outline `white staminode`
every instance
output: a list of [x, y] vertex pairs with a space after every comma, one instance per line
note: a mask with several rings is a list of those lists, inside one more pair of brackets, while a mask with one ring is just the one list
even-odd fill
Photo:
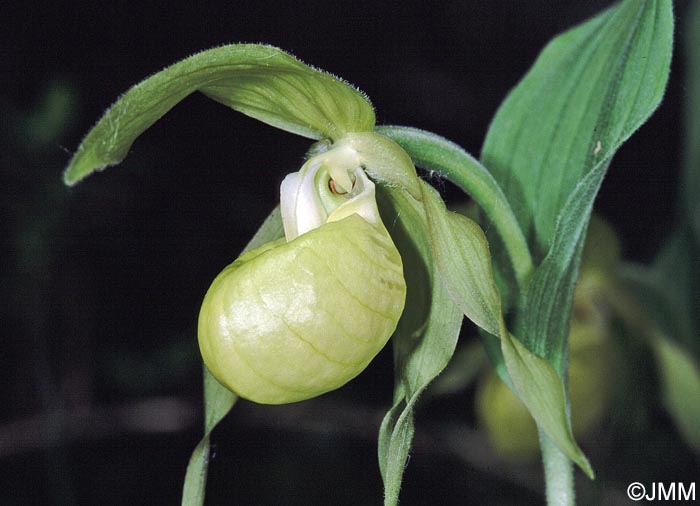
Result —
[[[355, 213], [373, 225], [381, 222], [376, 203], [374, 183], [369, 179], [361, 167], [357, 154], [353, 148], [341, 144], [308, 160], [299, 171], [286, 176], [281, 185], [280, 191], [281, 213], [286, 238], [288, 242], [299, 236], [328, 222], [338, 221]], [[317, 174], [325, 170], [333, 181], [335, 193], [326, 185], [318, 185]], [[328, 202], [334, 202], [333, 206], [329, 209]], [[319, 192], [326, 192], [323, 199]]]

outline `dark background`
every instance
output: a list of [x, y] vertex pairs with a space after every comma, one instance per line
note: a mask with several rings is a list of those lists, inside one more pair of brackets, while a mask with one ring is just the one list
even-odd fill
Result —
[[[287, 50], [304, 61], [347, 79], [372, 97], [379, 124], [405, 124], [433, 131], [457, 142], [477, 157], [492, 115], [550, 38], [611, 4], [606, 1], [465, 1], [455, 2], [272, 2], [144, 3], [116, 1], [107, 3], [9, 2], [0, 31], [0, 202], [2, 329], [0, 365], [0, 505], [177, 504], [187, 460], [200, 435], [201, 376], [195, 330], [199, 303], [214, 275], [236, 256], [278, 200], [278, 184], [286, 173], [297, 170], [310, 141], [268, 127], [198, 95], [189, 97], [137, 140], [125, 162], [70, 189], [61, 186], [61, 172], [81, 138], [119, 94], [151, 73], [202, 49], [233, 42], [266, 42]], [[385, 351], [362, 376], [342, 390], [312, 402], [269, 409], [241, 402], [215, 433], [215, 455], [210, 478], [210, 504], [381, 504], [381, 482], [376, 461], [376, 432], [391, 398], [391, 358]], [[619, 230], [627, 259], [648, 263], [673, 224], [680, 164], [684, 86], [682, 45], [678, 41], [669, 85], [663, 105], [615, 157], [596, 207]], [[402, 504], [521, 504], [541, 502], [538, 465], [519, 467], [510, 475], [498, 468], [476, 431], [459, 432], [473, 424], [472, 391], [427, 403], [419, 414], [417, 444], [405, 477]], [[662, 435], [631, 455], [621, 453], [604, 468], [598, 486], [653, 478], [661, 463], [670, 479], [679, 480], [689, 464], [663, 415], [655, 415]], [[658, 460], [639, 476], [622, 472], [645, 458]], [[680, 22], [688, 2], [678, 1], [675, 14]], [[448, 200], [458, 195], [447, 187]]]

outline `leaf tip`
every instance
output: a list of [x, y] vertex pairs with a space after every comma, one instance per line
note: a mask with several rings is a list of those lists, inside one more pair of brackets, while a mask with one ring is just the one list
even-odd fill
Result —
[[575, 462], [579, 467], [586, 475], [590, 480], [595, 480], [595, 473], [589, 461], [583, 453], [584, 452], [580, 452], [580, 454]]
[[85, 168], [84, 164], [81, 164], [78, 159], [80, 150], [75, 153], [65, 169], [63, 173], [63, 182], [66, 186], [70, 187], [74, 186], [92, 172], [95, 169]]
[[81, 150], [80, 148], [76, 152], [64, 171], [62, 178], [64, 184], [69, 187], [73, 187], [94, 172], [99, 172], [104, 170], [108, 167], [116, 164], [102, 164], [92, 163], [86, 160], [80, 158]]
[[74, 174], [75, 170], [72, 169], [72, 164], [69, 164], [67, 168], [63, 171], [62, 179], [65, 186], [72, 187], [76, 185], [82, 178]]

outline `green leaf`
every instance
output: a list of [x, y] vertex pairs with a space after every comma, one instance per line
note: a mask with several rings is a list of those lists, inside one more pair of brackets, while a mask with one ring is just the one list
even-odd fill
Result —
[[247, 115], [281, 129], [314, 139], [327, 138], [338, 139], [348, 132], [371, 131], [374, 125], [374, 113], [371, 105], [364, 95], [340, 79], [306, 65], [281, 50], [270, 46], [250, 44], [238, 44], [224, 46], [201, 52], [172, 65], [148, 78], [130, 89], [115, 102], [82, 141], [64, 173], [65, 184], [73, 185], [91, 173], [119, 163], [124, 159], [135, 139], [179, 102], [195, 91], [200, 91], [215, 100]]
[[[195, 448], [189, 462], [183, 487], [182, 506], [202, 506], [204, 502], [210, 450], [210, 436], [212, 431], [216, 426], [230, 410], [238, 399], [236, 395], [222, 385], [204, 368], [205, 429], [203, 438]], [[266, 243], [284, 236], [284, 232], [279, 208], [275, 208], [262, 225], [243, 251], [252, 250]]]
[[428, 385], [446, 366], [454, 352], [462, 321], [462, 314], [452, 301], [439, 279], [432, 253], [425, 215], [422, 205], [405, 191], [393, 187], [378, 185], [381, 198], [380, 203], [385, 204], [383, 220], [402, 256], [407, 284], [407, 304], [392, 341], [394, 350], [395, 372], [395, 383], [394, 404], [385, 417], [380, 428], [378, 453], [380, 467], [385, 489], [385, 506], [397, 505], [402, 477], [410, 449], [414, 430], [413, 409], [420, 395]]
[[511, 382], [510, 386], [527, 407], [540, 428], [568, 458], [575, 462], [592, 478], [593, 474], [590, 464], [574, 440], [568, 416], [565, 386], [560, 376], [548, 361], [530, 351], [507, 331], [501, 311], [501, 300], [493, 277], [488, 246], [484, 234], [476, 224], [464, 216], [447, 211], [441, 199], [435, 190], [423, 182], [423, 197], [430, 233], [430, 238], [440, 276], [453, 300], [469, 319], [486, 331], [501, 338], [501, 349]]
[[680, 433], [687, 444], [700, 454], [700, 370], [698, 366], [698, 362], [693, 360], [691, 353], [661, 333], [652, 343], [660, 373], [662, 393], [665, 405], [672, 417]]
[[599, 165], [594, 172], [589, 173], [577, 187], [561, 212], [555, 235], [555, 239], [548, 255], [536, 270], [524, 295], [516, 326], [517, 333], [523, 336], [524, 343], [533, 351], [549, 359], [564, 377], [567, 352], [568, 331], [574, 290], [579, 274], [579, 265], [587, 226], [595, 196], [605, 173], [606, 165]]
[[[566, 377], [568, 333], [574, 287], [577, 280], [585, 233], [594, 200], [614, 152], [648, 117], [659, 104], [668, 78], [673, 36], [673, 18], [671, 0], [626, 0], [585, 23], [555, 38], [542, 52], [533, 67], [503, 103], [491, 125], [482, 152], [482, 162], [490, 169], [509, 200], [525, 234], [536, 262], [541, 260], [519, 301], [514, 328], [527, 349], [551, 362], [561, 379]], [[567, 448], [560, 446], [563, 439], [547, 434], [560, 450], [572, 458]], [[506, 359], [510, 374], [516, 362]], [[538, 420], [540, 427], [546, 431], [544, 423]], [[553, 417], [550, 423], [562, 424]], [[530, 391], [533, 402], [538, 397]], [[534, 390], [542, 388], [533, 383]]]
[[536, 255], [542, 258], [554, 240], [560, 212], [579, 183], [598, 166], [607, 162], [617, 149], [647, 118], [658, 105], [664, 92], [670, 63], [673, 34], [672, 4], [670, 0], [626, 0], [583, 24], [555, 38], [542, 52], [533, 67], [502, 104], [490, 127], [482, 152], [482, 161], [491, 171], [505, 192]]
[[508, 372], [515, 388], [515, 392], [527, 407], [539, 427], [559, 449], [565, 455], [574, 462], [593, 480], [594, 476], [592, 467], [574, 439], [569, 419], [566, 391], [563, 381], [552, 365], [546, 360], [530, 351], [513, 336], [507, 334], [502, 337], [502, 350]]

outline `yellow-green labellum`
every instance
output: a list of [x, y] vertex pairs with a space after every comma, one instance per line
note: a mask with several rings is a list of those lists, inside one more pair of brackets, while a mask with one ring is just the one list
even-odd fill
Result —
[[206, 294], [199, 317], [199, 345], [206, 365], [217, 380], [242, 397], [259, 403], [278, 404], [304, 400], [338, 388], [359, 374], [385, 345], [395, 329], [404, 306], [406, 289], [401, 258], [379, 216], [372, 183], [361, 168], [352, 162], [352, 153], [331, 150], [310, 159], [298, 173], [290, 174], [282, 184], [281, 207], [286, 237], [244, 254], [220, 273]]

